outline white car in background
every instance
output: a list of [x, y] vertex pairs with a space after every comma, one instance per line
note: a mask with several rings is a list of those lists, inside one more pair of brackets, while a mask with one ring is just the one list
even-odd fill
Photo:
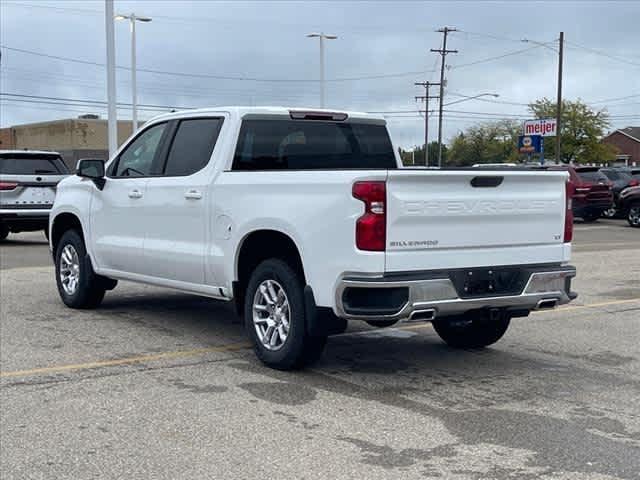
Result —
[[60, 154], [55, 152], [45, 151], [13, 150], [0, 150], [0, 241], [4, 240], [11, 232], [15, 233], [41, 230], [48, 236], [48, 224], [49, 214], [54, 202], [57, 184], [63, 179], [68, 176], [69, 172]]

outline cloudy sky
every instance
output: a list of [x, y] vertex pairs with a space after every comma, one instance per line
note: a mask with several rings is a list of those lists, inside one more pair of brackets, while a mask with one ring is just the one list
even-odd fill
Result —
[[[597, 108], [608, 108], [614, 128], [640, 124], [640, 1], [523, 2], [234, 2], [146, 0], [115, 1], [115, 12], [152, 16], [152, 23], [138, 24], [138, 100], [145, 120], [170, 107], [195, 107], [237, 104], [311, 106], [319, 105], [319, 40], [304, 37], [307, 33], [321, 31], [339, 36], [326, 44], [327, 107], [386, 113], [395, 142], [406, 147], [423, 141], [424, 122], [414, 97], [423, 93], [414, 81], [438, 81], [440, 57], [429, 49], [441, 47], [442, 35], [435, 30], [446, 25], [459, 29], [450, 35], [447, 47], [459, 51], [447, 57], [445, 104], [487, 92], [500, 95], [445, 106], [444, 139], [473, 124], [495, 118], [527, 118], [527, 102], [545, 96], [556, 98], [557, 40], [560, 31], [565, 31], [564, 97], [583, 100]], [[0, 7], [0, 42], [2, 46], [0, 77], [0, 126], [72, 117], [85, 113], [106, 114], [104, 1], [74, 1], [2, 0]], [[129, 28], [127, 22], [115, 22], [116, 46], [118, 102], [131, 102]], [[130, 108], [124, 106], [118, 111], [121, 119], [130, 118]], [[435, 116], [430, 121], [431, 139], [435, 138], [437, 123]], [[549, 45], [521, 42], [524, 38]]]

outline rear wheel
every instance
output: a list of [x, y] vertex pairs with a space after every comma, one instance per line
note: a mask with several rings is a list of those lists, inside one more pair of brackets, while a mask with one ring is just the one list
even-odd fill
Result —
[[253, 344], [256, 355], [264, 364], [275, 369], [288, 370], [302, 367], [316, 361], [322, 354], [327, 336], [312, 336], [308, 335], [303, 290], [303, 280], [287, 263], [279, 259], [270, 259], [261, 262], [251, 275], [246, 291], [244, 310], [247, 333]]
[[435, 330], [442, 340], [450, 346], [454, 348], [481, 348], [492, 344], [500, 340], [507, 330], [510, 323], [510, 317], [504, 313], [500, 313], [496, 318], [490, 318], [489, 312], [475, 312], [466, 314], [432, 321]]
[[631, 206], [628, 213], [627, 219], [630, 226], [636, 228], [640, 228], [640, 203], [636, 203]]
[[8, 237], [9, 233], [9, 228], [5, 225], [1, 225], [0, 223], [0, 241], [2, 241], [6, 239]]
[[105, 295], [105, 288], [101, 277], [94, 272], [81, 235], [75, 230], [68, 230], [62, 236], [56, 249], [55, 260], [56, 281], [60, 297], [65, 304], [72, 308], [85, 309], [98, 307]]
[[617, 211], [615, 207], [611, 207], [603, 212], [602, 215], [603, 217], [608, 218], [615, 218]]

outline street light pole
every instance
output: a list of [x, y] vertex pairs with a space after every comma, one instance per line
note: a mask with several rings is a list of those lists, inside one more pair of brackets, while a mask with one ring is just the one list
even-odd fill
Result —
[[138, 123], [137, 118], [137, 97], [136, 74], [136, 21], [145, 22], [149, 22], [153, 19], [146, 17], [136, 16], [135, 12], [128, 15], [122, 15], [120, 14], [115, 16], [115, 20], [129, 20], [130, 24], [131, 40], [131, 71], [132, 93], [132, 133], [136, 131]]
[[324, 42], [325, 39], [330, 40], [339, 38], [335, 35], [331, 35], [320, 32], [321, 33], [312, 33], [305, 35], [309, 38], [319, 38], [320, 56], [320, 107], [323, 108], [325, 107], [325, 65]]
[[117, 131], [117, 112], [116, 103], [115, 50], [113, 12], [114, 12], [113, 0], [105, 0], [105, 19], [107, 70], [107, 90], [108, 112], [108, 143], [109, 157], [113, 156], [118, 148]]
[[130, 17], [131, 45], [131, 71], [132, 93], [132, 133], [136, 133], [138, 124], [137, 115], [137, 97], [136, 74], [136, 20], [135, 15], [133, 12]]

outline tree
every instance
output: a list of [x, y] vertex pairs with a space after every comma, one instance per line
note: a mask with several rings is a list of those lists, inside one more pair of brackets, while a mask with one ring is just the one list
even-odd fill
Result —
[[[413, 150], [405, 150], [399, 147], [399, 152], [404, 166], [411, 166], [414, 158], [415, 158], [415, 165], [424, 166], [425, 164], [425, 153], [424, 144], [415, 148], [415, 154]], [[429, 143], [429, 162], [431, 166], [437, 165], [438, 161], [438, 141], [433, 141]], [[448, 151], [447, 145], [443, 143], [442, 157], [443, 155], [443, 164], [446, 162]]]
[[[598, 110], [593, 109], [579, 99], [575, 101], [562, 101], [561, 134], [561, 160], [565, 163], [571, 162], [582, 163], [600, 163], [615, 160], [616, 151], [614, 146], [601, 143], [601, 140], [610, 126], [608, 113], [606, 109]], [[536, 118], [556, 118], [556, 102], [545, 97], [530, 104], [529, 109]], [[555, 138], [547, 137], [545, 144], [545, 157], [550, 158], [555, 158]]]
[[467, 128], [465, 132], [460, 132], [453, 140], [450, 147], [448, 165], [467, 166], [474, 164], [516, 162], [519, 157], [517, 150], [517, 140], [522, 128], [519, 122], [512, 120], [502, 120], [494, 122], [484, 123]]

